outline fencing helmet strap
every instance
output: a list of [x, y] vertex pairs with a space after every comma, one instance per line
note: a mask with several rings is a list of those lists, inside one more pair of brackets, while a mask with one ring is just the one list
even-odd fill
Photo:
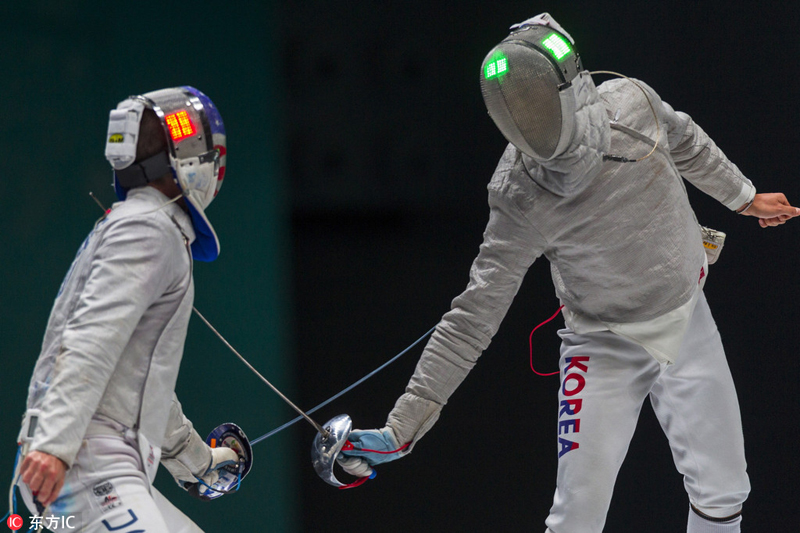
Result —
[[126, 190], [144, 185], [153, 181], [161, 177], [171, 169], [170, 161], [167, 153], [162, 151], [148, 158], [121, 169], [115, 170], [116, 180], [120, 188]]
[[[183, 86], [155, 91], [131, 97], [121, 103], [110, 113], [108, 141], [106, 147], [106, 156], [115, 170], [114, 187], [120, 200], [124, 200], [128, 189], [145, 184], [171, 169], [184, 197], [196, 234], [191, 246], [194, 259], [202, 261], [213, 261], [219, 255], [219, 240], [204, 211], [220, 190], [226, 167], [226, 135], [223, 121], [215, 105], [204, 93], [190, 86]], [[153, 110], [163, 126], [169, 152], [165, 154], [168, 164], [163, 166], [164, 156], [156, 156], [134, 164], [141, 117], [145, 107]], [[163, 170], [159, 175], [150, 175]]]
[[571, 89], [573, 80], [583, 68], [571, 37], [547, 14], [543, 14], [511, 27], [511, 34], [491, 50], [482, 64], [481, 89], [488, 112], [506, 139], [524, 153], [539, 161], [551, 160], [564, 152], [572, 139], [575, 129], [575, 94]]

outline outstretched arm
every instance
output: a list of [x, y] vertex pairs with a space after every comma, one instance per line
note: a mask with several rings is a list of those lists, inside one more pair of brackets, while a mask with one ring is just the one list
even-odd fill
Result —
[[736, 211], [740, 214], [757, 217], [762, 228], [784, 224], [789, 219], [800, 215], [800, 208], [791, 206], [783, 193], [761, 193], [755, 195], [753, 201], [750, 205], [745, 204]]
[[354, 448], [343, 449], [338, 460], [347, 472], [360, 477], [371, 475], [371, 465], [393, 460], [408, 454], [417, 442], [437, 421], [441, 408], [473, 367], [499, 327], [529, 267], [546, 247], [546, 241], [527, 220], [524, 213], [527, 206], [520, 206], [509, 191], [489, 189], [490, 218], [478, 256], [473, 263], [470, 273], [470, 281], [465, 291], [453, 301], [451, 310], [444, 315], [427, 345], [405, 392], [397, 401], [387, 420], [386, 427], [380, 430], [352, 431], [350, 440]]

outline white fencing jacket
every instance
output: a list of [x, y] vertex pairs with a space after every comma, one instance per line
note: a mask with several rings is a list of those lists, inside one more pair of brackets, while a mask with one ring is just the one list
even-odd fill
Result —
[[[573, 144], [559, 159], [539, 163], [521, 154], [512, 144], [507, 147], [488, 186], [490, 215], [478, 256], [471, 267], [469, 284], [443, 317], [427, 345], [407, 388], [386, 421], [402, 443], [418, 440], [434, 423], [442, 406], [466, 376], [497, 331], [531, 263], [543, 254], [549, 260], [557, 296], [566, 307], [568, 321], [632, 334], [666, 348], [676, 343], [662, 339], [652, 326], [673, 324], [676, 309], [679, 322], [692, 314], [686, 307], [696, 296], [706, 262], [699, 225], [689, 203], [682, 177], [734, 211], [756, 195], [752, 184], [688, 115], [676, 112], [649, 87], [626, 80], [612, 80], [596, 88], [584, 73], [575, 83], [578, 126]], [[603, 152], [636, 159], [647, 154], [658, 139], [654, 155], [634, 164], [602, 160]]]
[[[194, 297], [192, 262], [189, 245], [195, 236], [189, 216], [174, 203], [164, 206], [168, 198], [152, 187], [145, 186], [129, 191], [126, 201], [117, 203], [106, 217], [99, 222], [83, 243], [58, 293], [48, 323], [41, 352], [30, 383], [27, 404], [28, 412], [38, 410], [38, 421], [29, 448], [54, 455], [71, 467], [86, 434], [97, 430], [105, 418], [136, 431], [148, 478], [154, 478], [162, 447], [165, 458], [179, 455], [192, 442], [202, 442], [182, 412], [174, 392]], [[210, 452], [204, 447], [194, 447], [201, 452], [190, 460], [198, 463], [191, 468], [202, 473], [210, 461]]]

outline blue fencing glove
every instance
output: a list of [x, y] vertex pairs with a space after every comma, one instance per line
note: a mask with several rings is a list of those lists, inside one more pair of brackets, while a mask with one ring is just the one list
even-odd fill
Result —
[[353, 430], [349, 435], [348, 440], [338, 456], [337, 461], [346, 472], [357, 477], [370, 477], [374, 472], [371, 466], [395, 460], [408, 454], [407, 447], [399, 443], [392, 429], [387, 426], [379, 430]]

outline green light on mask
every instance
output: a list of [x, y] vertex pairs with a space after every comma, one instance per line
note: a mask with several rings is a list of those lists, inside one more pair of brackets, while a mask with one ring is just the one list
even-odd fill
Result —
[[572, 50], [569, 41], [557, 34], [553, 33], [542, 42], [542, 46], [549, 50], [558, 62], [568, 55]]
[[491, 62], [486, 63], [484, 74], [486, 79], [490, 79], [503, 76], [508, 72], [508, 59], [502, 55], [496, 55]]

